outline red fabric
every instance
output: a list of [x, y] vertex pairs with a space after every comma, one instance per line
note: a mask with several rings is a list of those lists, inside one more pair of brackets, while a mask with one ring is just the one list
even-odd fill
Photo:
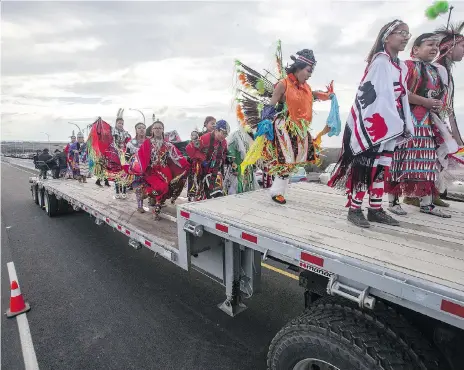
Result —
[[91, 130], [89, 134], [89, 140], [91, 141], [91, 145], [97, 156], [103, 156], [113, 142], [112, 129], [110, 125], [101, 119], [98, 119], [92, 126]]
[[[201, 161], [211, 160], [211, 158], [206, 159], [206, 155], [210, 146], [211, 136], [214, 132], [210, 132], [203, 135], [199, 137], [200, 144], [198, 148], [194, 146], [192, 140], [186, 147], [186, 151], [188, 155], [192, 160], [197, 159]], [[227, 152], [227, 141], [224, 139], [221, 144], [222, 144], [223, 153], [219, 154], [217, 160], [225, 161]], [[219, 141], [215, 139], [213, 145], [216, 146], [219, 144]]]
[[[182, 155], [178, 149], [171, 143], [165, 141], [154, 157], [152, 153], [153, 148], [150, 139], [146, 139], [139, 149], [136, 155], [136, 160], [131, 165], [128, 172], [142, 176], [148, 185], [147, 192], [155, 194], [156, 201], [160, 202], [166, 198], [169, 192], [169, 186], [172, 180], [179, 176], [187, 174], [190, 166], [188, 162]], [[152, 158], [156, 158], [153, 162]]]

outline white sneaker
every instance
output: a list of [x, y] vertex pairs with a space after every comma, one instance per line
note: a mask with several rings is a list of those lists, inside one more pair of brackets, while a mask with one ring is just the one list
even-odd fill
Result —
[[114, 199], [120, 199], [120, 194], [115, 194], [114, 197]]
[[127, 197], [127, 196], [124, 192], [122, 195], [121, 193], [121, 198], [124, 199], [128, 198]]
[[397, 215], [407, 215], [407, 212], [404, 210], [402, 208], [400, 204], [395, 204], [394, 206], [390, 205], [388, 208], [389, 211]]

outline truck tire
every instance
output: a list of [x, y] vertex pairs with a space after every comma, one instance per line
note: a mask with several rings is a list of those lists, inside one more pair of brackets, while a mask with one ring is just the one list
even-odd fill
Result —
[[353, 309], [347, 305], [324, 303], [322, 299], [314, 304], [311, 309], [289, 323], [275, 336], [271, 343], [268, 354], [267, 363], [269, 370], [299, 370], [299, 365], [302, 369], [325, 370], [371, 370], [375, 369], [388, 370], [413, 370], [438, 369], [438, 367], [426, 367], [423, 361], [418, 360], [418, 356], [391, 328], [387, 326], [374, 315], [366, 315], [364, 311]]
[[44, 209], [45, 207], [44, 191], [43, 187], [42, 189], [38, 188], [37, 190], [38, 196], [38, 203], [40, 208]]
[[58, 213], [61, 214], [65, 214], [74, 212], [72, 207], [65, 199], [61, 198], [58, 202]]
[[46, 190], [44, 193], [44, 200], [45, 210], [46, 212], [49, 217], [53, 217], [57, 215], [58, 211], [58, 200], [57, 200], [55, 195], [50, 193]]
[[316, 307], [321, 308], [337, 307], [341, 308], [345, 307], [351, 310], [356, 311], [371, 320], [375, 320], [379, 322], [394, 333], [398, 338], [399, 342], [409, 354], [414, 359], [418, 369], [437, 370], [449, 370], [448, 363], [437, 347], [431, 344], [420, 331], [415, 328], [407, 319], [393, 308], [387, 305], [381, 301], [377, 301], [374, 310], [363, 310], [355, 303], [339, 297], [331, 296], [326, 296], [316, 301], [302, 316], [306, 316], [311, 315], [312, 308]]
[[32, 184], [34, 185], [31, 185], [31, 191], [33, 200], [38, 206], [39, 202], [38, 191], [38, 186], [36, 184]]

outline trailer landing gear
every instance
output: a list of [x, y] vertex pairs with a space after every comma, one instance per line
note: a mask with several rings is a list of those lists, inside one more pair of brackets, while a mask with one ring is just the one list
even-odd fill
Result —
[[234, 280], [232, 290], [232, 294], [229, 299], [229, 297], [222, 303], [217, 307], [230, 316], [233, 317], [244, 311], [248, 307], [241, 302], [240, 283]]
[[222, 303], [217, 306], [229, 316], [233, 317], [242, 312], [247, 308], [241, 301], [240, 280], [240, 245], [226, 239], [224, 252], [225, 256], [225, 282], [227, 299]]

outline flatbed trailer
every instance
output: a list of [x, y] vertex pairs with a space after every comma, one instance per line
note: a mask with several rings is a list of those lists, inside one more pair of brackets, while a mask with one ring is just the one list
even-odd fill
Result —
[[162, 221], [154, 221], [151, 215], [137, 213], [132, 193], [127, 200], [114, 200], [112, 189], [95, 187], [93, 182], [82, 184], [74, 180], [58, 180], [30, 178], [33, 199], [51, 216], [72, 210], [82, 210], [94, 217], [97, 225], [106, 224], [129, 237], [129, 244], [137, 249], [144, 246], [187, 271], [195, 269], [225, 287], [225, 300], [217, 306], [229, 315], [234, 316], [246, 309], [244, 301], [260, 291], [262, 260], [273, 259], [299, 273], [306, 309], [303, 314], [284, 327], [273, 340], [269, 349], [267, 364], [270, 369], [464, 369], [464, 327], [464, 203], [453, 202], [450, 208], [452, 219], [444, 219], [420, 213], [417, 208], [406, 206], [408, 216], [399, 218], [402, 224], [398, 227], [375, 224], [369, 229], [355, 228], [347, 223], [344, 197], [328, 187], [317, 184], [295, 184], [290, 186], [286, 206], [272, 203], [266, 189], [194, 203], [178, 201], [176, 206], [169, 204], [162, 210]]

